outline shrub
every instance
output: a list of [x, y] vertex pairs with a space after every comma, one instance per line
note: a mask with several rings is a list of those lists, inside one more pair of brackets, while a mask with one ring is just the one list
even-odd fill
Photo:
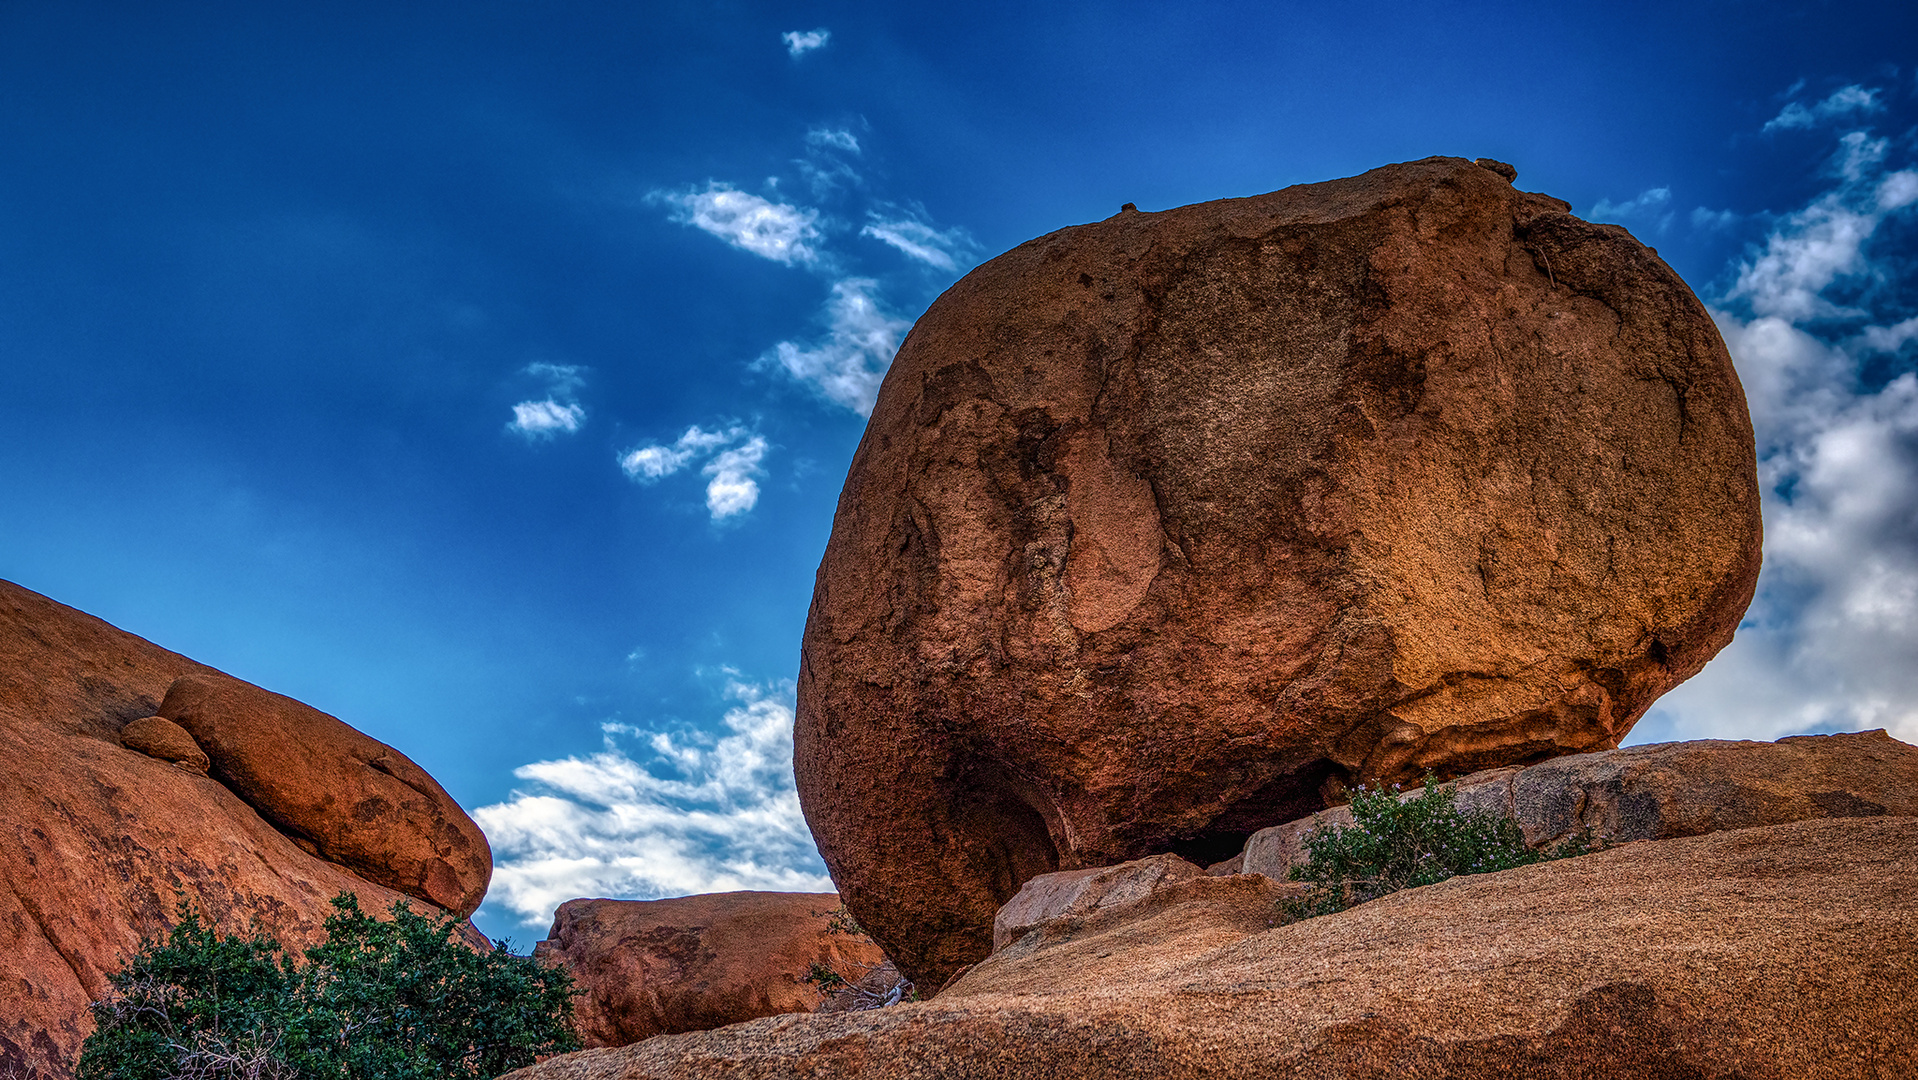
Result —
[[[820, 1011], [865, 1011], [919, 999], [913, 983], [901, 977], [888, 961], [872, 964], [846, 962], [844, 971], [828, 962], [814, 960], [799, 981], [809, 984], [823, 994]], [[871, 939], [843, 904], [827, 914], [826, 935], [842, 935], [862, 939], [869, 943]]]
[[1489, 810], [1462, 811], [1456, 806], [1456, 790], [1451, 784], [1435, 784], [1429, 775], [1423, 792], [1416, 798], [1401, 798], [1395, 785], [1392, 790], [1360, 788], [1352, 793], [1353, 826], [1330, 826], [1306, 837], [1307, 861], [1289, 871], [1292, 880], [1311, 883], [1305, 898], [1287, 903], [1287, 914], [1299, 919], [1336, 912], [1401, 889], [1437, 883], [1455, 876], [1493, 872], [1590, 852], [1596, 847], [1589, 835], [1582, 833], [1547, 851], [1528, 848], [1517, 822]]
[[488, 1080], [549, 1054], [579, 1047], [571, 1026], [571, 975], [510, 953], [502, 940], [493, 952], [478, 953], [457, 940], [458, 918], [418, 915], [402, 900], [384, 921], [362, 913], [355, 896], [342, 892], [325, 924], [327, 938], [296, 963], [268, 936], [225, 937], [205, 924], [183, 899], [177, 925], [162, 939], [147, 942], [122, 972], [111, 976], [112, 991], [93, 1007], [97, 1030], [85, 1041], [78, 1067], [79, 1080]]

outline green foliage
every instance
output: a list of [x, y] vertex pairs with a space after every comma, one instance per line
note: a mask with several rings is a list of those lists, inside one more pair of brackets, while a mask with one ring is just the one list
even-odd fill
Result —
[[459, 919], [418, 915], [404, 902], [396, 903], [385, 921], [366, 915], [351, 894], [341, 893], [325, 926], [328, 940], [307, 950], [299, 965], [266, 936], [222, 937], [182, 900], [178, 924], [162, 940], [150, 941], [112, 981], [113, 991], [93, 1007], [97, 1028], [84, 1044], [77, 1074], [81, 1080], [485, 1080], [549, 1054], [578, 1048], [571, 1026], [571, 975], [508, 952], [503, 941], [493, 952], [478, 953], [458, 941]]
[[1358, 788], [1353, 793], [1354, 826], [1331, 826], [1307, 836], [1308, 861], [1291, 869], [1290, 878], [1312, 885], [1305, 898], [1285, 904], [1287, 914], [1299, 919], [1333, 913], [1402, 889], [1437, 883], [1455, 876], [1488, 873], [1590, 852], [1596, 847], [1588, 834], [1581, 834], [1548, 851], [1529, 849], [1516, 822], [1491, 810], [1459, 810], [1454, 787], [1429, 777], [1421, 795], [1401, 800], [1396, 790]]

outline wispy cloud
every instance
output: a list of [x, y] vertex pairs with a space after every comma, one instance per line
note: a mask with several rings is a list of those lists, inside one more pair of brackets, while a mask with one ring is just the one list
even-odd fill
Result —
[[531, 441], [549, 439], [563, 433], [568, 434], [578, 431], [586, 419], [585, 409], [572, 398], [584, 384], [583, 367], [534, 362], [521, 371], [546, 383], [547, 394], [546, 398], [523, 401], [512, 406], [513, 418], [507, 425], [507, 429]]
[[651, 443], [628, 450], [617, 458], [620, 468], [634, 481], [647, 485], [679, 472], [701, 457], [710, 457], [701, 471], [708, 478], [706, 502], [712, 520], [718, 521], [752, 510], [760, 493], [756, 477], [763, 475], [762, 462], [770, 448], [764, 438], [737, 424], [709, 431], [695, 424], [670, 445]]
[[602, 725], [605, 748], [598, 753], [531, 763], [513, 773], [526, 784], [503, 802], [472, 811], [494, 850], [495, 868], [488, 904], [506, 908], [525, 925], [545, 925], [560, 902], [582, 895], [642, 899], [744, 889], [833, 892], [801, 813], [791, 773], [793, 711], [786, 697], [733, 678], [727, 691], [736, 704], [723, 716], [724, 733], [715, 737], [695, 731], [659, 732], [613, 723]]
[[653, 192], [649, 198], [674, 207], [673, 220], [696, 227], [736, 247], [786, 265], [814, 263], [820, 255], [815, 245], [821, 236], [817, 211], [777, 202], [714, 181], [704, 188], [681, 192]]
[[[1737, 280], [1714, 312], [1746, 386], [1757, 436], [1767, 549], [1758, 595], [1736, 640], [1698, 676], [1660, 701], [1640, 737], [1768, 737], [1791, 732], [1886, 727], [1902, 739], [1918, 741], [1918, 526], [1918, 376], [1909, 370], [1873, 382], [1866, 377], [1866, 361], [1918, 339], [1918, 320], [1880, 318], [1876, 298], [1907, 294], [1914, 283], [1896, 280], [1910, 269], [1888, 253], [1875, 257], [1870, 241], [1882, 223], [1918, 203], [1918, 170], [1886, 168], [1886, 145], [1856, 134], [1841, 139], [1832, 163], [1836, 186], [1780, 221], [1759, 249], [1738, 268]], [[1826, 297], [1827, 289], [1877, 279], [1891, 283], [1842, 306]]]
[[1673, 215], [1671, 209], [1671, 190], [1667, 187], [1657, 187], [1646, 190], [1632, 199], [1617, 204], [1603, 198], [1595, 204], [1588, 215], [1591, 220], [1630, 225], [1638, 223], [1663, 231], [1671, 222]]
[[1763, 126], [1765, 132], [1794, 129], [1809, 129], [1823, 122], [1850, 116], [1859, 113], [1870, 113], [1882, 108], [1876, 89], [1870, 89], [1854, 84], [1842, 87], [1825, 98], [1809, 106], [1794, 101], [1787, 104], [1777, 116]]
[[571, 433], [577, 431], [585, 420], [585, 410], [577, 403], [561, 403], [551, 399], [520, 402], [513, 406], [514, 419], [507, 424], [509, 429], [529, 439], [550, 438], [560, 433]]
[[814, 387], [825, 398], [865, 415], [871, 412], [880, 383], [911, 322], [886, 314], [872, 295], [877, 285], [873, 280], [855, 278], [835, 282], [825, 310], [829, 330], [824, 338], [808, 345], [787, 341], [778, 342], [763, 361]]
[[786, 45], [790, 56], [797, 58], [810, 51], [823, 48], [829, 44], [831, 36], [829, 29], [821, 28], [808, 31], [788, 31], [781, 34], [781, 39]]
[[813, 128], [808, 131], [807, 138], [808, 144], [817, 147], [829, 148], [856, 154], [861, 152], [860, 144], [856, 136], [850, 131], [844, 129], [822, 128]]
[[916, 215], [884, 214], [874, 211], [869, 213], [870, 222], [862, 228], [861, 235], [886, 243], [914, 259], [946, 272], [957, 272], [961, 258], [970, 254], [971, 242], [962, 229], [938, 230]]
[[1886, 139], [1873, 140], [1856, 131], [1843, 137], [1833, 164], [1842, 184], [1790, 216], [1768, 238], [1763, 252], [1740, 267], [1739, 276], [1727, 299], [1748, 303], [1754, 314], [1794, 323], [1816, 317], [1863, 316], [1865, 312], [1839, 307], [1821, 294], [1839, 277], [1856, 274], [1863, 269], [1863, 246], [1887, 213], [1918, 200], [1918, 186], [1910, 169], [1879, 176], [1888, 145]]

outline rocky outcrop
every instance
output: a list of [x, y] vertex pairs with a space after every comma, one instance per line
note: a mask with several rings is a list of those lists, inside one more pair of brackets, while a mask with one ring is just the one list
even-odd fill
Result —
[[536, 946], [535, 955], [548, 962], [564, 964], [577, 979], [576, 1024], [584, 1046], [621, 1046], [660, 1034], [702, 1030], [783, 1013], [808, 1012], [821, 1003], [821, 991], [801, 981], [815, 962], [829, 966], [847, 980], [856, 980], [880, 966], [884, 957], [863, 936], [834, 932], [828, 921], [841, 902], [836, 894], [734, 892], [645, 901], [576, 898], [559, 906], [549, 938]]
[[183, 897], [226, 933], [261, 928], [299, 949], [318, 940], [331, 897], [350, 890], [369, 911], [383, 912], [400, 899], [419, 896], [389, 889], [304, 849], [231, 789], [205, 774], [210, 754], [181, 726], [155, 716], [169, 687], [184, 676], [226, 680], [218, 672], [10, 583], [0, 584], [0, 861], [0, 1075], [66, 1076], [90, 1025], [87, 1004], [108, 990], [107, 980], [147, 937], [165, 931]]
[[1273, 884], [1259, 875], [1195, 878], [1166, 887], [1139, 904], [1100, 913], [1057, 935], [1034, 934], [977, 966], [933, 1001], [854, 1015], [787, 1017], [559, 1057], [509, 1075], [516, 1080], [632, 1080], [816, 1076], [961, 1080], [1022, 1076], [1098, 1080], [1309, 1076], [1361, 1080], [1413, 1077], [1483, 1080], [1629, 1077], [1827, 1080], [1913, 1076], [1918, 1037], [1918, 819], [1881, 817], [1794, 823], [1622, 846], [1597, 854], [1404, 891], [1335, 915], [1274, 927]]
[[1084, 917], [1098, 911], [1134, 903], [1171, 884], [1203, 875], [1208, 872], [1175, 855], [1164, 854], [1113, 866], [1042, 874], [1027, 881], [1016, 895], [996, 913], [993, 930], [993, 949], [996, 953], [1040, 925], [1065, 917]]
[[1155, 213], [1127, 212], [1032, 241], [972, 271], [921, 317], [892, 364], [842, 494], [804, 636], [795, 745], [799, 797], [848, 906], [907, 973], [926, 986], [988, 953], [994, 912], [1035, 875], [1172, 851], [1203, 866], [1230, 855], [1253, 831], [1318, 810], [1327, 782], [1410, 781], [1615, 746], [1651, 702], [1729, 642], [1759, 570], [1760, 518], [1750, 421], [1732, 364], [1706, 311], [1673, 272], [1620, 228], [1579, 221], [1561, 201], [1516, 190], [1497, 164], [1436, 157], [1337, 181]]
[[301, 702], [220, 674], [187, 674], [170, 684], [157, 715], [178, 724], [210, 757], [212, 774], [282, 831], [328, 861], [348, 867], [366, 879], [422, 899], [463, 916], [470, 915], [486, 893], [492, 868], [490, 848], [478, 827], [430, 775], [398, 751]]
[[[1456, 782], [1458, 807], [1493, 811], [1517, 821], [1531, 847], [1551, 847], [1581, 832], [1612, 842], [1676, 838], [1723, 830], [1820, 818], [1918, 816], [1918, 749], [1879, 730], [1862, 733], [1788, 737], [1775, 742], [1704, 740], [1640, 746], [1560, 758], [1526, 768], [1508, 768], [1470, 775]], [[1305, 839], [1316, 830], [1353, 823], [1350, 808], [1341, 806], [1253, 834], [1245, 849], [1241, 870], [1283, 880], [1306, 856]]]

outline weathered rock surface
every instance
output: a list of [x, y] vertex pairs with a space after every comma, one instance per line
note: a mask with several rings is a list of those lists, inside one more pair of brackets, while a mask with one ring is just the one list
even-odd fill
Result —
[[936, 1000], [861, 1014], [781, 1018], [560, 1057], [509, 1075], [517, 1080], [682, 1080], [828, 1076], [854, 1078], [1246, 1078], [1564, 1080], [1620, 1077], [1848, 1080], [1918, 1076], [1918, 819], [1884, 818], [1796, 823], [1629, 845], [1588, 856], [1408, 890], [1336, 915], [1270, 928], [1273, 884], [1261, 876], [1201, 877], [1170, 886], [1139, 905], [1099, 913], [1063, 936], [1034, 935], [975, 967]]
[[90, 1025], [87, 1004], [107, 991], [107, 973], [120, 969], [144, 937], [165, 931], [182, 894], [223, 931], [237, 934], [255, 925], [299, 948], [318, 940], [330, 900], [341, 891], [355, 892], [367, 910], [383, 912], [404, 896], [304, 851], [220, 782], [168, 759], [187, 750], [172, 722], [148, 723], [170, 685], [186, 674], [222, 678], [218, 672], [11, 583], [0, 581], [0, 883], [0, 1075], [66, 1076]]
[[220, 674], [183, 674], [170, 685], [157, 713], [179, 724], [211, 758], [210, 772], [287, 835], [310, 845], [321, 858], [350, 868], [368, 880], [423, 899], [462, 916], [470, 915], [486, 893], [492, 869], [490, 848], [481, 830], [431, 776], [401, 753], [328, 714], [290, 698]]
[[[1619, 842], [1692, 836], [1716, 831], [1820, 818], [1918, 816], [1918, 748], [1877, 732], [1789, 737], [1773, 742], [1706, 740], [1647, 745], [1564, 757], [1529, 767], [1492, 770], [1459, 779], [1456, 803], [1463, 809], [1491, 809], [1517, 821], [1532, 847], [1553, 846], [1586, 829], [1595, 837]], [[1245, 849], [1241, 871], [1284, 880], [1292, 866], [1306, 859], [1305, 838], [1316, 829], [1352, 824], [1350, 807], [1340, 806], [1253, 834]]]
[[1131, 904], [1172, 883], [1204, 875], [1206, 871], [1175, 855], [1164, 854], [1113, 866], [1043, 874], [1026, 881], [1017, 894], [996, 913], [993, 930], [993, 949], [996, 953], [1040, 925], [1066, 916], [1086, 916], [1096, 911]]
[[1691, 675], [1730, 638], [1759, 570], [1760, 520], [1751, 429], [1741, 388], [1711, 318], [1673, 272], [1620, 228], [1579, 221], [1560, 200], [1518, 191], [1490, 165], [1438, 157], [1261, 196], [1116, 217], [1041, 237], [974, 269], [920, 319], [894, 361], [843, 490], [804, 636], [795, 749], [801, 803], [849, 908], [921, 986], [987, 954], [993, 913], [1034, 875], [1173, 851], [1202, 865], [1229, 856], [1252, 831], [1320, 809], [1322, 784], [1453, 775], [1614, 745], [1658, 695]]
[[207, 773], [211, 760], [189, 733], [171, 720], [156, 715], [132, 720], [123, 727], [119, 734], [121, 743], [128, 748], [180, 766], [202, 775]]
[[559, 906], [549, 938], [536, 946], [535, 955], [548, 962], [564, 964], [576, 977], [582, 995], [576, 999], [576, 1022], [584, 1046], [621, 1046], [664, 1033], [696, 1031], [784, 1013], [809, 1012], [820, 1003], [821, 992], [801, 981], [813, 963], [825, 963], [850, 980], [883, 963], [883, 955], [865, 939], [828, 931], [828, 916], [841, 905], [837, 894], [783, 893], [746, 891], [647, 901], [574, 899]]

